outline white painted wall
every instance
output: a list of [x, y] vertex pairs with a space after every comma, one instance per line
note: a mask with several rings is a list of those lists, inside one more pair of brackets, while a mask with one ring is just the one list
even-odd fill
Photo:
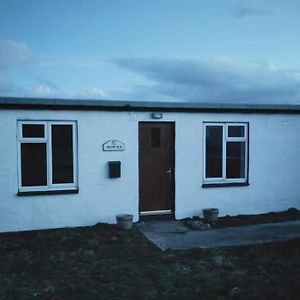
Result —
[[[176, 170], [176, 218], [183, 218], [189, 216], [201, 214], [202, 209], [208, 207], [218, 207], [221, 215], [253, 214], [284, 210], [291, 207], [300, 208], [300, 115], [288, 115], [238, 114], [221, 114], [195, 114], [189, 117], [185, 114], [179, 115], [176, 120]], [[239, 122], [249, 122], [249, 186], [231, 187], [201, 188], [203, 175], [203, 130], [202, 121]], [[190, 145], [188, 149], [181, 145]]]
[[[92, 225], [98, 222], [114, 223], [116, 213], [130, 213], [134, 215], [134, 221], [138, 221], [138, 121], [152, 121], [148, 112], [57, 111], [45, 110], [0, 110], [0, 231], [9, 231]], [[268, 115], [256, 114], [205, 113], [164, 113], [162, 121], [175, 121], [175, 171], [176, 181], [175, 194], [176, 218], [178, 219], [199, 214], [204, 207], [218, 207], [221, 215], [250, 214], [284, 210], [290, 207], [300, 208], [300, 160], [299, 156], [300, 142], [300, 116], [279, 114]], [[17, 156], [16, 123], [18, 119], [43, 120], [78, 120], [79, 193], [66, 195], [17, 196]], [[202, 188], [203, 168], [203, 121], [242, 122], [249, 122], [250, 133], [249, 138], [250, 151], [249, 186], [231, 187]], [[126, 143], [126, 150], [122, 152], [102, 152], [102, 143], [112, 139], [118, 139]], [[111, 160], [120, 160], [122, 164], [122, 177], [117, 179], [109, 179], [107, 175], [107, 162]]]
[[[52, 228], [70, 226], [82, 226], [94, 224], [98, 222], [115, 222], [115, 215], [119, 213], [130, 213], [134, 215], [134, 220], [138, 221], [138, 188], [137, 184], [138, 172], [136, 158], [138, 154], [137, 139], [137, 124], [132, 120], [132, 113], [119, 113], [115, 112], [107, 113], [93, 111], [89, 112], [63, 111], [24, 111], [0, 110], [0, 134], [1, 138], [0, 151], [1, 162], [0, 173], [0, 231], [9, 231], [26, 229]], [[17, 160], [16, 119], [49, 120], [78, 120], [78, 141], [79, 183], [79, 194], [31, 196], [17, 196]], [[102, 152], [102, 144], [109, 139], [118, 139], [126, 143], [126, 152]], [[107, 173], [107, 162], [111, 160], [120, 160], [122, 164], [122, 178], [109, 179]]]

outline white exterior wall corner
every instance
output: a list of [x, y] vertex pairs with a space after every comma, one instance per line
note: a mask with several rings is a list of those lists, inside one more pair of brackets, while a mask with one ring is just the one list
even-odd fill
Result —
[[[150, 112], [89, 111], [54, 110], [0, 110], [0, 224], [0, 231], [12, 231], [93, 225], [99, 222], [115, 223], [115, 215], [119, 213], [129, 213], [134, 215], [134, 221], [138, 221], [138, 122], [143, 121], [153, 121], [150, 117]], [[300, 160], [299, 156], [300, 142], [300, 116], [291, 114], [258, 114], [165, 112], [161, 121], [175, 122], [175, 219], [201, 214], [202, 209], [208, 207], [218, 207], [221, 215], [250, 214], [284, 210], [290, 207], [300, 208]], [[78, 120], [78, 160], [79, 194], [59, 195], [17, 196], [18, 187], [17, 176], [17, 123], [18, 119], [39, 120]], [[202, 188], [203, 176], [203, 125], [204, 121], [219, 122], [249, 122], [249, 186]], [[112, 139], [118, 139], [125, 143], [126, 149], [122, 152], [102, 152], [102, 143]], [[111, 160], [119, 160], [122, 164], [122, 176], [117, 179], [108, 179], [107, 162]]]

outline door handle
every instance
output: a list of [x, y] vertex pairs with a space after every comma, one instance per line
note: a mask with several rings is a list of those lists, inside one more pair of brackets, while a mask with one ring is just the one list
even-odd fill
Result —
[[170, 178], [171, 178], [172, 172], [171, 166], [166, 172], [167, 175], [168, 173], [169, 177]]

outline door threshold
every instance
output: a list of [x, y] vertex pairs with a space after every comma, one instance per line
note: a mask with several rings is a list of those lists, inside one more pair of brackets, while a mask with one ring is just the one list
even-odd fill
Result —
[[151, 221], [155, 221], [159, 220], [164, 221], [174, 220], [174, 212], [171, 210], [165, 210], [161, 211], [154, 211], [140, 212], [140, 215], [139, 222]]
[[140, 216], [148, 216], [163, 215], [167, 215], [172, 214], [172, 210], [156, 210], [154, 211], [142, 211], [140, 212]]

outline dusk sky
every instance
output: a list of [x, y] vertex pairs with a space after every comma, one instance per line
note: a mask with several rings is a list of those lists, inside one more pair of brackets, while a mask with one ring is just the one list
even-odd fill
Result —
[[179, 101], [261, 103], [265, 102], [280, 103], [300, 103], [300, 0], [292, 0], [127, 0], [88, 0], [84, 1], [66, 0], [0, 0], [0, 96], [79, 98], [93, 99]]

